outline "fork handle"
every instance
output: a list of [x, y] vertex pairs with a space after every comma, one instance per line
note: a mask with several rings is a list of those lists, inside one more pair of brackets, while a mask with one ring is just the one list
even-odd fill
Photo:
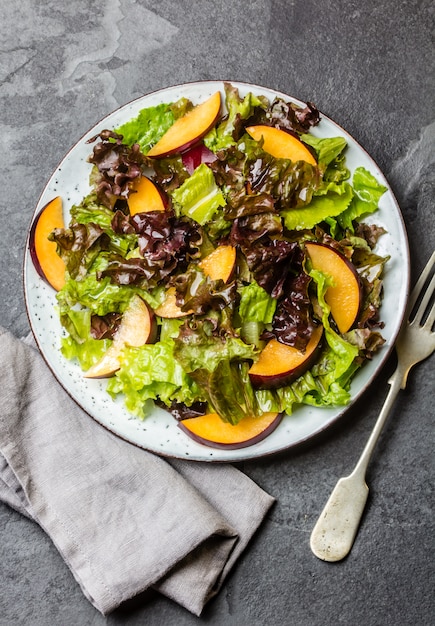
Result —
[[333, 562], [343, 559], [350, 551], [354, 541], [366, 503], [369, 490], [365, 480], [366, 470], [379, 437], [395, 400], [402, 385], [403, 373], [399, 366], [389, 380], [390, 388], [374, 427], [363, 451], [352, 473], [348, 476], [340, 479], [333, 490], [312, 532], [310, 540], [310, 547], [315, 556], [323, 560]]
[[404, 389], [403, 382], [404, 373], [399, 365], [388, 381], [390, 387], [381, 410], [366, 444], [361, 454], [353, 473], [357, 473], [361, 474], [364, 480], [366, 471], [378, 440], [389, 415], [400, 389]]

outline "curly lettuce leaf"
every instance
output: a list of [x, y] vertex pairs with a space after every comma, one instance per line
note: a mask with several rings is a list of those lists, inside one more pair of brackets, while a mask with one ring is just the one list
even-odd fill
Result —
[[103, 339], [99, 340], [92, 338], [90, 330], [91, 328], [91, 314], [89, 310], [85, 309], [70, 309], [63, 314], [61, 320], [64, 327], [70, 335], [61, 339], [61, 351], [64, 357], [70, 360], [77, 359], [82, 369], [87, 370], [101, 358], [112, 342], [110, 339]]
[[312, 334], [315, 327], [312, 317], [312, 306], [308, 291], [311, 279], [305, 272], [301, 271], [295, 276], [289, 276], [285, 284], [283, 297], [279, 300], [271, 329], [266, 331], [261, 338], [268, 339], [274, 338], [286, 345], [292, 346], [301, 351], [305, 351]]
[[[288, 386], [273, 390], [260, 390], [256, 392], [256, 399], [261, 411], [266, 412], [274, 411], [279, 412], [284, 412], [291, 415], [296, 408], [300, 405], [306, 405], [318, 407], [339, 406], [345, 405], [350, 401], [349, 384], [336, 381], [329, 385], [323, 380], [323, 376], [318, 374], [314, 375], [312, 371], [308, 371], [301, 375], [298, 379]], [[325, 359], [327, 353], [328, 349], [325, 352]]]
[[78, 306], [85, 307], [94, 315], [103, 316], [113, 312], [123, 312], [127, 306], [133, 294], [136, 293], [149, 303], [151, 307], [157, 307], [160, 302], [158, 298], [154, 297], [153, 293], [142, 289], [138, 286], [133, 287], [114, 284], [108, 276], [101, 279], [97, 278], [98, 272], [107, 265], [107, 260], [102, 253], [82, 280], [69, 279], [58, 293], [57, 298], [61, 315]]
[[324, 298], [327, 288], [330, 284], [330, 279], [323, 273], [312, 270], [309, 275], [315, 281], [317, 289], [317, 295], [321, 309], [326, 341], [318, 361], [311, 370], [307, 371], [290, 385], [274, 390], [261, 390], [256, 392], [257, 400], [261, 411], [284, 411], [290, 415], [297, 405], [304, 404], [319, 407], [346, 405], [350, 400], [350, 385], [352, 377], [361, 365], [359, 358], [359, 347], [337, 334], [331, 327], [329, 321], [330, 310]]
[[289, 274], [300, 271], [303, 255], [300, 246], [295, 242], [290, 242], [286, 240], [272, 239], [264, 237], [260, 240], [252, 242], [248, 239], [240, 244], [249, 269], [258, 284], [263, 288], [274, 298], [279, 299], [283, 294], [283, 288], [286, 280]]
[[145, 418], [147, 410], [153, 408], [149, 401], [158, 400], [169, 407], [173, 402], [185, 404], [189, 406], [195, 402], [204, 399], [204, 394], [195, 382], [185, 371], [173, 355], [174, 341], [171, 337], [167, 337], [164, 341], [160, 341], [154, 344], [147, 344], [138, 348], [126, 347], [120, 358], [120, 368], [113, 378], [108, 381], [107, 391], [114, 397], [119, 394], [123, 395], [127, 409], [140, 418]]
[[277, 96], [267, 107], [265, 110], [260, 109], [256, 109], [254, 117], [249, 122], [250, 125], [259, 124], [265, 124], [289, 131], [300, 135], [307, 132], [310, 128], [317, 125], [320, 120], [320, 115], [316, 106], [311, 102], [307, 102], [304, 107], [292, 102], [288, 102]]
[[122, 136], [108, 129], [89, 139], [87, 143], [97, 142], [94, 146], [92, 155], [88, 156], [88, 161], [94, 165], [90, 177], [90, 182], [94, 189], [99, 202], [112, 209], [118, 200], [127, 198], [132, 184], [141, 174], [141, 169], [144, 163], [145, 158], [138, 144], [128, 145], [122, 142]]
[[224, 190], [228, 205], [225, 210], [225, 216], [229, 219], [252, 216], [269, 212], [273, 219], [273, 212], [281, 211], [307, 205], [322, 184], [318, 168], [305, 161], [292, 162], [288, 159], [276, 158], [264, 151], [261, 145], [245, 134], [236, 146], [232, 146], [218, 153], [218, 159], [211, 164], [211, 168], [214, 172], [216, 181]]
[[64, 261], [68, 275], [77, 280], [83, 279], [87, 273], [89, 268], [95, 261], [105, 244], [104, 239], [104, 232], [102, 228], [94, 223], [90, 222], [86, 224], [71, 223], [69, 228], [63, 229], [56, 229], [50, 234], [49, 239], [57, 244], [57, 252]]
[[233, 281], [226, 285], [222, 279], [213, 280], [196, 267], [192, 266], [183, 274], [177, 275], [172, 282], [176, 290], [176, 300], [179, 307], [184, 311], [190, 311], [195, 315], [202, 315], [213, 310], [221, 310], [226, 307], [233, 308], [235, 300], [236, 283]]
[[165, 281], [176, 272], [184, 271], [192, 259], [199, 258], [201, 253], [202, 235], [197, 224], [185, 218], [177, 218], [172, 211], [153, 211], [135, 214], [125, 222], [123, 214], [119, 211], [115, 215], [111, 225], [115, 227], [119, 224], [114, 225], [115, 218], [119, 213], [123, 216], [119, 222], [120, 230], [131, 228], [137, 235], [138, 248], [126, 258], [121, 255], [113, 254], [107, 256], [107, 265], [99, 271], [98, 278], [110, 276], [111, 281], [120, 285], [140, 285], [149, 290], [154, 288]]
[[206, 319], [194, 321], [194, 329], [187, 326], [183, 329], [175, 340], [174, 349], [174, 357], [181, 364], [185, 371], [190, 374], [199, 369], [203, 369], [211, 372], [215, 370], [221, 360], [243, 360], [254, 359], [258, 353], [254, 346], [246, 344], [238, 337], [226, 335], [222, 337], [213, 334], [213, 324]]
[[106, 206], [99, 204], [95, 194], [90, 194], [83, 199], [81, 203], [72, 207], [70, 213], [72, 222], [84, 225], [91, 224], [95, 224], [100, 227], [110, 242], [108, 247], [115, 252], [124, 255], [134, 248], [137, 242], [137, 237], [131, 233], [122, 233], [113, 228], [114, 212]]

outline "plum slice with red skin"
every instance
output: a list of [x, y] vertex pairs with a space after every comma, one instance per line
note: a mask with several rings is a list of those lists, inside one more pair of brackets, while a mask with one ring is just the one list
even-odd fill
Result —
[[141, 176], [133, 185], [128, 198], [128, 204], [130, 215], [134, 215], [138, 213], [157, 211], [163, 211], [167, 208], [168, 201], [163, 191], [159, 189], [155, 183], [145, 176]]
[[215, 413], [210, 413], [196, 417], [181, 420], [178, 424], [181, 429], [194, 440], [201, 444], [211, 447], [230, 450], [247, 447], [255, 444], [261, 441], [273, 432], [281, 421], [283, 414], [275, 412], [269, 412], [257, 417], [247, 417], [242, 419], [238, 424], [234, 425], [225, 422]]
[[181, 117], [177, 119], [174, 123], [151, 149], [146, 155], [151, 158], [161, 158], [184, 152], [188, 150], [202, 139], [207, 132], [212, 128], [219, 116], [221, 105], [221, 95], [219, 90], [204, 102], [196, 106]]
[[315, 328], [304, 352], [300, 351], [294, 347], [282, 343], [275, 339], [270, 340], [261, 353], [258, 360], [251, 367], [249, 371], [250, 379], [254, 387], [267, 389], [271, 389], [286, 386], [292, 382], [306, 371], [311, 368], [317, 359], [321, 346], [321, 341], [323, 333], [323, 327], [320, 325]]
[[51, 232], [58, 228], [64, 228], [63, 209], [63, 204], [61, 196], [56, 196], [41, 209], [32, 224], [29, 235], [29, 250], [32, 261], [36, 270], [41, 277], [57, 291], [61, 289], [65, 283], [65, 263], [57, 253], [57, 248], [56, 243], [47, 239]]

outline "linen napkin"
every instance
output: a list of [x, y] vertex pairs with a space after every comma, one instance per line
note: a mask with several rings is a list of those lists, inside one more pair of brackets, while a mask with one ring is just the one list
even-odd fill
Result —
[[218, 592], [226, 576], [265, 517], [274, 499], [233, 466], [165, 459], [141, 449], [111, 434], [82, 411], [56, 381], [31, 340], [21, 341], [0, 326], [0, 381], [0, 499], [21, 513], [35, 520], [52, 539], [89, 601], [104, 615], [147, 589], [153, 588], [175, 601], [196, 615], [200, 614], [206, 602]]

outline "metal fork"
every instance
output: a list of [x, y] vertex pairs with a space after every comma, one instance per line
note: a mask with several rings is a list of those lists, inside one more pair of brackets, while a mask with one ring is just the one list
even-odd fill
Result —
[[[435, 349], [435, 333], [432, 329], [435, 321], [435, 304], [434, 300], [435, 284], [435, 252], [434, 252], [413, 289], [407, 309], [407, 320], [402, 326], [397, 339], [396, 348], [398, 363], [396, 370], [388, 381], [391, 386], [381, 411], [365, 447], [352, 473], [338, 481], [327, 502], [311, 534], [310, 543], [311, 550], [320, 559], [332, 562], [341, 560], [349, 553], [353, 544], [367, 499], [369, 490], [365, 479], [367, 468], [377, 442], [399, 390], [405, 388], [410, 369], [416, 364], [430, 356]], [[413, 308], [420, 299], [416, 313]], [[433, 274], [428, 286], [424, 288], [432, 273]]]

